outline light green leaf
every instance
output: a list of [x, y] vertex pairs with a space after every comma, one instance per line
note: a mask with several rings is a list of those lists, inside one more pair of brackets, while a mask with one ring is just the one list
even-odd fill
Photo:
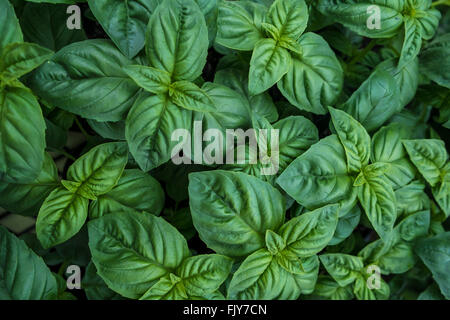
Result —
[[108, 192], [116, 185], [128, 161], [128, 151], [126, 143], [116, 142], [112, 142], [99, 145], [93, 148], [74, 162], [69, 168], [67, 172], [67, 178], [75, 182], [80, 182], [79, 190], [84, 190], [86, 189], [95, 196], [99, 196]]
[[172, 84], [169, 88], [169, 94], [172, 102], [181, 107], [185, 109], [194, 111], [203, 112], [213, 112], [217, 110], [212, 99], [208, 95], [208, 94], [193, 83], [188, 81], [179, 81]]
[[179, 266], [184, 259], [189, 256], [189, 252], [186, 241], [176, 229], [161, 218], [148, 214], [125, 212], [115, 212], [89, 222], [88, 226], [89, 236], [89, 246], [92, 254], [92, 258], [99, 274], [111, 289], [126, 297], [135, 299], [140, 297], [162, 277], [166, 275]]
[[316, 254], [328, 245], [328, 244], [332, 238], [338, 222], [338, 217], [339, 205], [330, 205], [304, 214], [292, 219], [283, 225], [278, 232], [285, 241], [287, 250], [299, 257], [309, 257]]
[[294, 40], [297, 40], [306, 28], [308, 20], [308, 9], [304, 0], [275, 0], [271, 6], [267, 15], [267, 21], [273, 25], [278, 29], [279, 37], [288, 37]]
[[123, 211], [134, 211], [157, 215], [159, 215], [164, 205], [164, 192], [159, 182], [148, 174], [136, 169], [124, 170], [123, 174], [115, 187], [107, 193], [99, 196], [96, 201], [91, 202], [89, 208], [89, 216], [92, 218], [97, 218], [112, 212]]
[[136, 65], [130, 65], [124, 67], [124, 71], [136, 82], [136, 84], [143, 88], [147, 91], [157, 94], [162, 94], [168, 91], [171, 81], [170, 74], [165, 71], [159, 70], [151, 67]]
[[191, 129], [192, 115], [191, 111], [181, 108], [169, 101], [167, 97], [143, 94], [136, 102], [128, 115], [126, 122], [125, 133], [129, 148], [131, 153], [141, 169], [146, 172], [159, 166], [171, 159], [173, 149], [177, 145], [177, 141], [172, 141], [172, 135], [176, 129]]
[[7, 45], [3, 50], [0, 65], [0, 77], [5, 81], [9, 81], [17, 79], [35, 69], [45, 61], [51, 58], [53, 52], [36, 44], [28, 43], [14, 43]]
[[245, 51], [252, 51], [258, 41], [264, 39], [264, 33], [261, 24], [263, 23], [267, 9], [263, 5], [248, 1], [237, 1], [233, 2], [229, 1], [221, 1], [218, 7], [218, 16], [217, 23], [218, 29], [216, 38], [216, 42], [228, 48]]
[[124, 66], [133, 64], [133, 62], [121, 54], [110, 41], [102, 39], [92, 39], [71, 44], [58, 51], [49, 62], [40, 67], [30, 80], [30, 86], [36, 94], [52, 105], [86, 118], [101, 121], [118, 121], [123, 119], [135, 100], [140, 89], [135, 83], [123, 70]]
[[429, 184], [433, 187], [440, 181], [441, 175], [441, 169], [445, 164], [448, 158], [448, 155], [446, 149], [445, 144], [442, 140], [432, 139], [422, 139], [420, 140], [404, 140], [403, 143], [410, 158], [410, 159]]
[[348, 114], [345, 112], [329, 107], [329, 109], [333, 123], [346, 154], [348, 171], [351, 173], [359, 173], [364, 167], [368, 165], [371, 151], [370, 149], [371, 141], [370, 137], [367, 132], [361, 124]]
[[368, 175], [364, 176], [366, 183], [359, 187], [358, 197], [363, 208], [367, 216], [378, 235], [383, 239], [387, 239], [389, 237], [394, 225], [397, 216], [396, 207], [396, 200], [394, 192], [391, 186], [384, 177], [380, 176], [376, 177]]
[[245, 256], [265, 246], [265, 238], [266, 230], [277, 230], [284, 221], [285, 202], [280, 192], [266, 182], [243, 173], [216, 170], [207, 172], [191, 173], [189, 177], [189, 190], [190, 206], [194, 225], [203, 241], [212, 249], [218, 253], [233, 257]]
[[345, 254], [323, 254], [318, 257], [324, 266], [327, 271], [340, 286], [344, 287], [354, 282], [357, 278], [364, 267], [363, 262], [361, 258]]
[[323, 114], [327, 113], [327, 106], [334, 105], [342, 90], [343, 84], [343, 70], [338, 60], [326, 41], [320, 36], [313, 33], [306, 33], [299, 38], [298, 43], [302, 51], [301, 53], [292, 53], [292, 62], [287, 73], [278, 84], [278, 88], [289, 102], [301, 110], [305, 110], [317, 114]]
[[167, 71], [170, 74], [173, 81], [179, 81], [181, 80], [192, 81], [201, 75], [202, 70], [206, 62], [208, 46], [208, 31], [206, 26], [205, 19], [197, 4], [192, 0], [164, 0], [157, 8], [151, 16], [147, 31], [146, 52], [151, 65], [158, 69]]
[[87, 217], [88, 201], [87, 199], [77, 194], [75, 194], [60, 187], [50, 193], [43, 203], [38, 215], [36, 223], [36, 230], [37, 236], [42, 245], [46, 249], [65, 242], [79, 232]]
[[231, 270], [233, 262], [230, 258], [215, 254], [210, 254], [208, 255], [199, 255], [185, 259], [177, 270], [177, 273], [180, 277], [183, 285], [189, 296], [205, 296], [214, 292], [219, 289], [220, 285], [226, 280]]
[[321, 140], [307, 151], [291, 163], [287, 169], [281, 174], [277, 181], [281, 188], [299, 203], [309, 209], [314, 209], [332, 203], [336, 203], [350, 194], [352, 189], [352, 179], [347, 172], [347, 167], [345, 159], [345, 152], [337, 136], [333, 135]]
[[264, 39], [257, 42], [254, 49], [250, 64], [249, 79], [249, 92], [253, 95], [260, 94], [272, 87], [275, 84], [288, 72], [291, 64], [291, 56], [287, 50], [277, 45], [276, 41], [272, 39]]

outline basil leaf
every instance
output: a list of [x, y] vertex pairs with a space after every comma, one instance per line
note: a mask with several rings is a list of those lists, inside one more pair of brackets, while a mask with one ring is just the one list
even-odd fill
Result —
[[0, 206], [11, 212], [29, 216], [34, 215], [38, 212], [40, 207], [45, 199], [59, 184], [59, 179], [56, 166], [49, 154], [45, 154], [43, 166], [36, 179], [29, 183], [9, 183], [0, 181]]
[[105, 194], [98, 196], [97, 200], [90, 203], [89, 210], [89, 216], [92, 218], [97, 218], [109, 213], [118, 211], [125, 212], [134, 211], [157, 215], [162, 211], [164, 204], [164, 192], [158, 181], [148, 174], [136, 169], [128, 169], [123, 172], [123, 174], [115, 187]]
[[93, 148], [88, 152], [74, 162], [69, 168], [67, 172], [67, 178], [80, 183], [79, 189], [82, 190], [88, 189], [95, 197], [106, 193], [112, 189], [117, 183], [128, 161], [128, 152], [126, 144], [118, 142], [116, 143], [106, 143]]
[[429, 268], [443, 295], [448, 299], [450, 298], [449, 275], [447, 271], [450, 263], [450, 254], [449, 250], [450, 246], [450, 232], [446, 232], [439, 235], [429, 238], [421, 240], [417, 245], [415, 249], [416, 252], [427, 267]]
[[354, 291], [355, 297], [359, 300], [387, 300], [390, 295], [390, 288], [386, 282], [382, 279], [380, 279], [380, 288], [376, 288], [370, 289], [367, 284], [368, 280], [368, 275], [363, 274], [364, 276], [357, 277], [355, 283], [354, 287]]
[[352, 186], [352, 179], [347, 172], [347, 166], [345, 160], [345, 152], [337, 136], [333, 135], [321, 140], [289, 165], [276, 181], [281, 187], [286, 192], [299, 203], [307, 208], [312, 209], [320, 207], [330, 203], [335, 203], [341, 200], [351, 192]]
[[24, 7], [20, 17], [20, 21], [25, 40], [25, 41], [38, 44], [53, 51], [57, 51], [72, 43], [85, 40], [86, 36], [83, 29], [75, 29], [71, 30], [67, 28], [67, 5], [56, 5], [41, 3], [39, 4], [27, 2]]
[[398, 93], [398, 89], [394, 77], [385, 71], [379, 69], [374, 71], [371, 75], [349, 99], [338, 108], [346, 112], [358, 121], [370, 132], [382, 126], [392, 115], [396, 113], [400, 105], [400, 99]]
[[3, 81], [9, 81], [17, 79], [36, 68], [52, 56], [53, 52], [36, 44], [26, 43], [16, 43], [7, 45], [3, 50], [2, 55], [2, 61], [0, 64], [0, 74]]
[[121, 68], [127, 65], [131, 65], [132, 61], [121, 54], [109, 40], [96, 39], [74, 43], [65, 47], [56, 53], [50, 61], [37, 70], [30, 79], [30, 86], [38, 95], [52, 105], [57, 106], [65, 110], [93, 120], [104, 121], [118, 121], [123, 119], [136, 98], [139, 88], [127, 75]]
[[45, 264], [41, 257], [37, 256], [24, 242], [12, 234], [4, 227], [0, 225], [0, 300], [34, 300], [49, 299], [53, 297], [57, 294], [57, 283], [49, 268]]
[[385, 127], [383, 127], [373, 136], [372, 145], [372, 153], [371, 158], [373, 162], [389, 163], [389, 168], [384, 172], [384, 176], [388, 179], [391, 185], [395, 190], [406, 185], [414, 179], [416, 171], [413, 165], [409, 160], [405, 149], [402, 144], [402, 140], [409, 138], [410, 134], [407, 128], [397, 123], [393, 123]]
[[212, 112], [216, 111], [213, 100], [208, 96], [208, 94], [194, 84], [190, 82], [186, 81], [179, 81], [172, 84], [169, 88], [169, 94], [173, 103], [185, 109], [194, 111], [203, 112]]
[[306, 33], [299, 38], [298, 43], [301, 49], [301, 53], [291, 53], [292, 61], [288, 71], [277, 85], [279, 89], [289, 102], [300, 109], [317, 114], [324, 114], [327, 112], [326, 107], [334, 104], [342, 91], [343, 83], [343, 70], [338, 60], [326, 41], [320, 36], [313, 33]]
[[162, 219], [153, 215], [128, 212], [115, 212], [89, 222], [88, 226], [89, 236], [89, 246], [92, 254], [92, 258], [99, 274], [110, 288], [122, 295], [129, 298], [139, 298], [162, 277], [166, 275], [179, 266], [189, 253], [186, 241], [176, 229]]
[[291, 56], [287, 50], [279, 46], [275, 40], [271, 39], [262, 39], [256, 43], [250, 63], [249, 80], [249, 92], [253, 95], [260, 94], [269, 89], [281, 79], [289, 70], [291, 62]]
[[128, 66], [125, 66], [124, 70], [136, 83], [138, 85], [143, 88], [147, 91], [157, 94], [162, 94], [168, 91], [169, 86], [171, 81], [170, 74], [164, 71], [149, 67], [137, 65], [132, 65]]
[[7, 87], [0, 90], [0, 180], [11, 183], [29, 183], [36, 179], [42, 167], [44, 160], [45, 144], [45, 123], [40, 106], [33, 94], [27, 89], [15, 87]]
[[308, 20], [308, 9], [304, 0], [275, 0], [271, 6], [267, 14], [267, 21], [277, 28], [278, 32], [280, 38], [287, 37], [297, 40], [306, 28]]
[[358, 277], [360, 273], [364, 266], [361, 258], [345, 254], [323, 254], [318, 257], [324, 266], [327, 271], [340, 286], [344, 287], [354, 282]]
[[0, 54], [8, 44], [19, 42], [23, 42], [23, 37], [19, 22], [15, 14], [14, 8], [10, 2], [6, 0], [2, 0], [0, 3], [0, 19], [3, 23], [0, 27], [0, 33], [2, 36], [0, 42]]
[[440, 169], [444, 166], [448, 158], [447, 152], [443, 141], [434, 139], [423, 139], [421, 140], [404, 140], [403, 143], [410, 158], [419, 171], [431, 186], [435, 186], [440, 181], [441, 173]]
[[208, 255], [200, 255], [188, 258], [184, 260], [177, 270], [177, 273], [181, 278], [182, 283], [187, 293], [191, 296], [204, 296], [212, 293], [219, 289], [220, 285], [227, 279], [232, 267], [232, 259], [216, 254], [210, 254]]
[[211, 248], [218, 253], [233, 257], [244, 256], [265, 246], [265, 230], [276, 230], [283, 224], [285, 205], [282, 195], [271, 185], [251, 176], [241, 173], [216, 170], [214, 171], [193, 173], [189, 174], [189, 190], [190, 206], [194, 225], [203, 241]]
[[420, 70], [428, 77], [434, 81], [441, 86], [448, 88], [450, 88], [450, 77], [445, 70], [448, 70], [450, 66], [450, 62], [449, 58], [450, 54], [450, 35], [447, 34], [437, 38], [424, 49], [420, 56]]
[[346, 154], [348, 171], [351, 173], [356, 173], [361, 171], [361, 169], [368, 165], [371, 149], [370, 151], [371, 139], [367, 132], [361, 124], [348, 114], [342, 111], [329, 107], [329, 109], [333, 123]]
[[287, 250], [293, 253], [299, 257], [308, 257], [318, 253], [329, 243], [332, 238], [338, 222], [338, 217], [339, 205], [331, 205], [301, 215], [298, 217], [292, 219], [283, 225], [278, 232], [284, 240], [286, 244]]
[[192, 81], [201, 75], [202, 70], [206, 62], [207, 51], [208, 47], [208, 33], [204, 17], [197, 4], [192, 0], [164, 0], [157, 8], [151, 16], [147, 31], [146, 52], [151, 65], [158, 69], [167, 71], [171, 76], [172, 80], [179, 81], [181, 80]]
[[396, 200], [394, 192], [392, 188], [383, 176], [372, 176], [365, 174], [365, 179], [366, 183], [359, 187], [358, 197], [362, 206], [374, 228], [377, 233], [383, 240], [389, 237], [393, 228], [397, 216], [396, 207]]
[[37, 236], [43, 247], [46, 249], [65, 242], [79, 232], [87, 217], [88, 200], [80, 195], [73, 193], [61, 187], [59, 187], [50, 193], [43, 203], [38, 215], [36, 223], [36, 230]]
[[125, 56], [132, 58], [138, 54], [144, 46], [145, 40], [145, 31], [149, 18], [161, 0], [129, 0], [125, 1], [117, 0], [88, 0], [89, 7], [95, 17], [102, 26], [105, 31]]
[[[317, 7], [321, 13], [327, 16], [331, 16], [335, 21], [340, 23], [354, 32], [362, 36], [372, 38], [390, 38], [396, 35], [403, 22], [402, 10], [404, 1], [392, 0], [319, 0]], [[380, 16], [380, 28], [368, 28], [368, 21], [373, 13], [371, 7], [375, 5], [378, 7]]]
[[265, 18], [265, 14], [267, 10], [263, 5], [251, 2], [252, 1], [238, 1], [234, 2], [226, 1], [222, 1], [219, 5], [218, 10], [217, 31], [216, 42], [226, 47], [231, 48], [236, 50], [249, 51], [253, 50], [257, 42], [265, 37], [261, 26]]
[[178, 129], [191, 129], [192, 115], [191, 111], [181, 108], [170, 102], [168, 97], [143, 94], [138, 99], [130, 111], [126, 120], [125, 131], [126, 139], [131, 153], [141, 169], [146, 172], [157, 167], [171, 159], [173, 150], [177, 142], [172, 140], [172, 133]]

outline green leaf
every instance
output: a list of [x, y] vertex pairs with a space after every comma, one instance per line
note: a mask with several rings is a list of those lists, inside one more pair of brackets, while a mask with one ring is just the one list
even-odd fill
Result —
[[228, 48], [245, 51], [249, 51], [253, 50], [257, 42], [263, 39], [264, 35], [261, 24], [263, 23], [267, 9], [263, 5], [251, 2], [252, 1], [238, 1], [234, 2], [226, 1], [221, 1], [218, 7], [217, 31], [216, 42]]
[[202, 70], [206, 62], [208, 46], [208, 31], [206, 26], [205, 19], [197, 4], [192, 0], [164, 0], [157, 8], [151, 16], [147, 31], [146, 52], [151, 65], [158, 69], [167, 71], [170, 74], [173, 81], [179, 81], [181, 80], [192, 81], [201, 75]]
[[94, 264], [90, 262], [87, 267], [81, 285], [85, 292], [88, 300], [116, 300], [121, 299], [121, 296], [108, 288], [106, 284], [101, 277], [97, 274], [97, 270]]
[[410, 103], [415, 96], [418, 88], [419, 80], [419, 59], [415, 58], [411, 60], [402, 67], [398, 66], [398, 59], [392, 58], [393, 59], [386, 60], [378, 65], [376, 69], [380, 69], [389, 73], [393, 76], [396, 81], [399, 91], [399, 96], [400, 102], [398, 111], [401, 111], [404, 107]]
[[38, 215], [36, 223], [36, 230], [37, 236], [43, 247], [47, 249], [61, 243], [65, 242], [79, 232], [87, 217], [88, 203], [87, 199], [79, 195], [73, 193], [61, 187], [59, 187], [50, 193], [43, 203]]
[[309, 209], [314, 209], [332, 203], [336, 203], [350, 194], [352, 189], [352, 179], [347, 172], [347, 166], [345, 160], [345, 152], [337, 136], [333, 135], [321, 140], [307, 151], [291, 163], [287, 169], [281, 174], [277, 181], [281, 188], [299, 203]]
[[320, 296], [328, 298], [332, 300], [353, 300], [354, 296], [351, 286], [347, 286], [341, 287], [338, 283], [328, 276], [320, 275], [318, 279], [317, 284], [314, 290], [314, 294]]
[[267, 230], [265, 236], [265, 243], [267, 248], [272, 255], [275, 255], [282, 251], [286, 246], [286, 244], [282, 237], [276, 233], [270, 230]]
[[82, 41], [86, 39], [86, 36], [83, 29], [73, 29], [71, 30], [67, 28], [67, 20], [69, 16], [67, 13], [68, 6], [64, 5], [57, 5], [41, 3], [40, 4], [27, 2], [24, 7], [20, 19], [21, 26], [24, 34], [25, 41], [38, 44], [53, 51], [57, 51], [74, 42]]
[[415, 248], [415, 251], [424, 263], [431, 271], [434, 279], [438, 284], [443, 295], [448, 299], [450, 299], [450, 283], [448, 270], [450, 266], [450, 232], [446, 232], [430, 238], [424, 239], [419, 242]]
[[[234, 274], [228, 289], [228, 299], [233, 300], [273, 300], [278, 299], [282, 300], [291, 298], [290, 286], [295, 285], [289, 273], [279, 266], [271, 253], [265, 249], [260, 249], [247, 257]], [[297, 295], [297, 297], [299, 293], [297, 287]], [[288, 283], [289, 279], [292, 282]]]
[[383, 239], [388, 239], [393, 228], [397, 216], [396, 207], [396, 200], [394, 192], [388, 181], [382, 176], [377, 177], [368, 175], [364, 175], [366, 183], [359, 187], [358, 195], [361, 205], [366, 213], [367, 216], [378, 235]]
[[115, 212], [89, 222], [88, 226], [89, 236], [89, 246], [92, 254], [92, 258], [99, 274], [111, 289], [126, 297], [135, 299], [140, 297], [154, 284], [162, 277], [166, 275], [179, 266], [184, 259], [189, 256], [189, 252], [186, 241], [178, 231], [163, 219], [153, 215], [127, 212]]
[[130, 65], [124, 67], [124, 71], [136, 82], [136, 84], [143, 88], [147, 91], [157, 94], [162, 94], [168, 91], [171, 81], [170, 74], [164, 71], [156, 69], [151, 67], [136, 65]]
[[371, 75], [352, 95], [346, 102], [338, 107], [349, 114], [359, 122], [370, 132], [380, 127], [398, 111], [400, 104], [400, 99], [395, 79], [392, 75], [385, 71], [377, 69]]
[[416, 171], [414, 167], [408, 158], [405, 148], [403, 147], [402, 140], [410, 137], [411, 132], [405, 127], [397, 123], [393, 123], [385, 127], [383, 127], [373, 136], [372, 145], [372, 151], [371, 158], [373, 162], [389, 163], [389, 168], [384, 173], [385, 176], [395, 190], [406, 185], [414, 179]]
[[36, 44], [28, 43], [14, 43], [6, 46], [3, 50], [0, 65], [0, 73], [3, 81], [8, 81], [15, 80], [28, 73], [36, 68], [53, 55], [53, 52]]
[[449, 168], [450, 170], [450, 165], [447, 164], [447, 165], [444, 169], [445, 174], [440, 185], [438, 185], [432, 188], [432, 192], [435, 199], [444, 213], [444, 216], [447, 217], [450, 215], [450, 173]]
[[346, 154], [348, 171], [351, 173], [359, 173], [364, 167], [368, 165], [371, 151], [370, 149], [371, 143], [371, 139], [367, 132], [361, 124], [348, 114], [345, 112], [329, 107], [329, 109], [333, 123]]
[[181, 108], [169, 101], [167, 97], [143, 94], [136, 102], [130, 111], [126, 120], [125, 133], [129, 148], [131, 153], [141, 169], [146, 172], [157, 167], [171, 159], [173, 149], [177, 145], [177, 141], [172, 141], [172, 135], [175, 130], [180, 129], [191, 129], [192, 115], [191, 111]]
[[116, 142], [111, 143], [107, 143], [94, 147], [81, 157], [76, 160], [69, 168], [67, 172], [67, 178], [73, 181], [81, 183], [79, 187], [80, 190], [89, 190], [95, 197], [106, 193], [112, 189], [117, 183], [128, 161], [128, 152], [126, 143]]
[[420, 70], [428, 77], [441, 86], [445, 87], [450, 90], [450, 77], [445, 70], [449, 70], [450, 66], [450, 35], [446, 33], [445, 35], [438, 37], [423, 50], [420, 56]]
[[399, 66], [403, 66], [410, 61], [416, 57], [419, 53], [421, 49], [422, 43], [422, 30], [417, 19], [406, 17], [404, 18], [405, 24], [405, 37], [399, 63]]
[[[402, 9], [403, 11], [403, 1], [393, 0], [319, 0], [317, 7], [322, 14], [332, 17], [333, 20], [342, 24], [354, 32], [362, 36], [372, 38], [390, 38], [396, 35], [403, 22]], [[375, 23], [374, 28], [368, 28], [368, 23], [373, 17], [374, 13], [379, 13], [373, 9], [373, 4], [378, 7], [380, 15], [380, 24], [378, 29]]]
[[189, 298], [183, 285], [180, 278], [171, 273], [161, 277], [144, 295], [139, 299], [144, 300], [186, 300]]
[[165, 195], [163, 190], [158, 181], [148, 174], [136, 169], [124, 170], [123, 174], [115, 187], [107, 193], [99, 196], [96, 201], [91, 202], [89, 209], [89, 216], [92, 218], [97, 218], [109, 213], [114, 212], [121, 211], [125, 212], [134, 211], [157, 215], [159, 215], [163, 208]]
[[194, 225], [203, 241], [212, 249], [218, 253], [233, 257], [245, 256], [265, 246], [265, 238], [266, 230], [277, 230], [283, 222], [284, 218], [285, 204], [282, 196], [273, 186], [257, 178], [241, 173], [217, 170], [213, 171], [193, 173], [189, 174], [189, 194], [190, 206]]
[[14, 9], [11, 3], [7, 0], [0, 0], [0, 21], [2, 21], [2, 25], [0, 27], [0, 33], [2, 36], [0, 42], [0, 54], [8, 44], [19, 42], [23, 42], [23, 37], [19, 23], [19, 22], [15, 14]]
[[328, 244], [332, 238], [338, 222], [339, 205], [330, 205], [301, 215], [298, 217], [292, 219], [283, 225], [278, 232], [285, 241], [287, 250], [299, 257], [308, 257], [316, 254], [328, 245]]
[[37, 178], [33, 181], [29, 183], [9, 183], [0, 181], [0, 206], [11, 212], [23, 215], [36, 215], [45, 198], [59, 185], [59, 179], [56, 166], [53, 160], [49, 154], [45, 154], [44, 163], [42, 168]]
[[364, 274], [358, 277], [357, 276], [354, 287], [354, 291], [355, 297], [359, 300], [387, 300], [390, 295], [390, 288], [386, 282], [382, 279], [380, 279], [380, 289], [376, 288], [370, 289], [367, 282], [370, 275]]
[[276, 27], [279, 33], [279, 37], [288, 37], [294, 40], [297, 40], [306, 28], [308, 20], [308, 9], [304, 0], [275, 0], [268, 11], [267, 17], [267, 21]]
[[361, 258], [345, 254], [323, 254], [318, 257], [324, 266], [327, 271], [340, 286], [344, 287], [354, 282], [358, 277], [364, 266]]
[[215, 254], [211, 254], [207, 255], [200, 255], [188, 258], [184, 260], [177, 270], [177, 273], [180, 277], [183, 285], [189, 296], [204, 296], [214, 292], [219, 289], [220, 285], [226, 280], [231, 270], [233, 262], [230, 258]]
[[188, 81], [179, 81], [172, 84], [169, 88], [169, 94], [172, 102], [181, 107], [185, 109], [194, 111], [203, 112], [212, 112], [217, 111], [213, 101], [208, 95], [208, 94], [193, 83]]
[[0, 225], [0, 300], [34, 300], [49, 299], [53, 297], [57, 294], [57, 284], [55, 278], [42, 259], [37, 255], [26, 245], [24, 241], [19, 239], [11, 233], [4, 227]]
[[44, 160], [45, 144], [45, 123], [40, 106], [33, 94], [27, 89], [15, 87], [7, 87], [0, 90], [0, 180], [11, 183], [29, 183], [36, 179], [42, 167]]
[[276, 41], [272, 39], [264, 39], [257, 42], [254, 49], [250, 64], [249, 79], [249, 92], [253, 95], [260, 94], [272, 87], [275, 84], [288, 72], [291, 64], [291, 56], [287, 50], [277, 45]]
[[155, 10], [161, 0], [129, 0], [125, 1], [117, 0], [88, 0], [89, 7], [97, 20], [108, 35], [122, 52], [125, 55], [129, 58], [133, 58], [143, 49], [145, 41], [145, 30], [149, 19], [151, 15]]
[[444, 142], [442, 140], [430, 139], [424, 139], [420, 140], [404, 140], [403, 143], [410, 158], [410, 159], [429, 184], [433, 187], [440, 181], [441, 175], [441, 169], [445, 164], [448, 158], [448, 156]]
[[36, 94], [52, 105], [86, 118], [101, 121], [118, 121], [123, 119], [135, 100], [140, 89], [135, 83], [123, 70], [124, 66], [133, 64], [133, 62], [121, 54], [110, 41], [101, 39], [93, 39], [74, 43], [67, 46], [57, 52], [49, 62], [40, 67], [30, 80], [30, 86]]
[[317, 114], [323, 114], [327, 113], [327, 106], [334, 105], [342, 90], [343, 84], [343, 70], [338, 60], [326, 41], [320, 36], [313, 33], [306, 33], [299, 38], [298, 43], [302, 53], [292, 53], [292, 62], [287, 73], [278, 84], [278, 88], [289, 102], [301, 110], [305, 110]]

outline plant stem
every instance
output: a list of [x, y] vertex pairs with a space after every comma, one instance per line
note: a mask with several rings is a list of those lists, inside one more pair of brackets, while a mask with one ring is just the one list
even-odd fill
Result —
[[433, 2], [431, 5], [431, 7], [434, 7], [440, 5], [450, 5], [450, 1], [448, 0], [440, 0]]
[[356, 56], [348, 63], [348, 66], [352, 66], [364, 58], [367, 54], [369, 52], [374, 48], [376, 44], [377, 44], [376, 39], [372, 39], [368, 45]]
[[77, 160], [76, 159], [76, 158], [64, 150], [63, 149], [59, 149], [48, 147], [49, 151], [51, 151], [55, 152], [60, 153], [67, 158], [73, 161]]
[[75, 122], [78, 127], [79, 128], [81, 132], [86, 138], [87, 140], [89, 137], [89, 135], [83, 127], [78, 118], [76, 116], [75, 118]]

